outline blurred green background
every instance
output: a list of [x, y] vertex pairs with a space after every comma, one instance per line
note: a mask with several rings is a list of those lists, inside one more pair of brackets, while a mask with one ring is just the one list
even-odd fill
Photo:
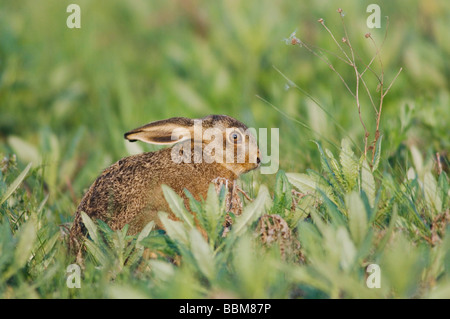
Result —
[[[296, 0], [220, 1], [181, 0], [175, 1], [0, 0], [0, 295], [5, 298], [67, 298], [144, 297], [341, 298], [381, 297], [386, 298], [448, 297], [450, 293], [449, 183], [450, 117], [450, 38], [450, 1], [441, 0], [417, 1], [376, 1], [381, 9], [381, 29], [368, 29], [366, 8], [374, 1], [300, 1]], [[280, 168], [291, 174], [263, 175], [257, 170], [242, 176], [243, 188], [260, 205], [258, 210], [246, 202], [245, 209], [254, 215], [287, 220], [292, 250], [284, 261], [276, 245], [269, 249], [255, 244], [262, 236], [255, 222], [246, 225], [244, 235], [236, 240], [211, 235], [209, 245], [193, 236], [187, 246], [160, 232], [151, 232], [142, 243], [126, 237], [124, 232], [110, 232], [109, 249], [98, 244], [97, 254], [89, 253], [83, 276], [83, 290], [67, 289], [64, 275], [73, 258], [66, 253], [65, 231], [83, 194], [104, 168], [126, 155], [158, 148], [140, 143], [129, 143], [122, 138], [125, 132], [149, 122], [175, 116], [202, 117], [211, 114], [228, 114], [255, 128], [280, 128]], [[362, 61], [369, 62], [377, 51], [365, 34], [369, 31], [379, 47], [387, 37], [381, 51], [386, 87], [402, 67], [402, 71], [384, 101], [380, 128], [383, 136], [380, 166], [369, 174], [359, 162], [364, 146], [364, 132], [355, 102], [336, 73], [304, 47], [289, 45], [285, 40], [293, 33], [311, 48], [320, 47], [351, 88], [355, 87], [355, 71], [335, 56], [342, 54], [318, 20], [322, 18], [339, 42], [345, 34], [337, 9], [341, 7], [352, 46]], [[382, 266], [382, 289], [373, 291], [365, 286], [366, 266], [374, 261]], [[128, 262], [129, 247], [159, 249], [166, 252], [155, 260]], [[81, 29], [68, 29], [66, 7], [73, 2], [81, 7]], [[373, 139], [375, 114], [366, 96], [362, 98], [361, 115]], [[379, 97], [376, 78], [369, 71], [364, 76], [375, 99]], [[335, 195], [341, 199], [335, 206], [320, 188]], [[102, 251], [112, 253], [105, 264], [96, 260]], [[314, 141], [321, 143], [333, 168], [329, 166]], [[319, 186], [312, 193], [301, 189], [306, 183]], [[206, 211], [218, 211], [212, 195]], [[339, 150], [343, 137], [354, 143]], [[374, 73], [382, 72], [377, 60], [372, 66]], [[174, 260], [181, 250], [182, 261], [179, 267]], [[342, 180], [332, 179], [340, 169]], [[303, 193], [291, 192], [290, 183]], [[262, 206], [271, 201], [270, 211]]]
[[[33, 0], [27, 1], [0, 1], [0, 152], [7, 154], [15, 153], [22, 165], [32, 161], [42, 174], [51, 203], [64, 221], [70, 219], [84, 191], [105, 167], [122, 157], [140, 150], [155, 150], [153, 146], [129, 144], [124, 141], [122, 133], [149, 122], [175, 116], [202, 117], [208, 114], [228, 114], [253, 127], [280, 128], [280, 168], [289, 171], [303, 171], [307, 168], [320, 169], [316, 145], [310, 141], [319, 139], [332, 149], [345, 137], [350, 137], [360, 150], [363, 146], [363, 132], [354, 101], [337, 76], [319, 59], [303, 48], [286, 44], [284, 40], [294, 31], [302, 41], [338, 53], [338, 50], [317, 20], [323, 18], [338, 40], [344, 35], [337, 8], [342, 8], [353, 46], [363, 60], [369, 61], [375, 52], [371, 42], [363, 36], [369, 31], [379, 46], [383, 42], [389, 15], [388, 35], [381, 52], [387, 84], [402, 66], [403, 70], [384, 101], [381, 129], [384, 136], [383, 157], [392, 158], [391, 165], [404, 174], [403, 154], [412, 144], [429, 160], [440, 152], [444, 166], [448, 163], [450, 111], [449, 107], [450, 3], [444, 0], [396, 2], [380, 1], [382, 24], [380, 29], [368, 29], [366, 8], [372, 1], [150, 1], [88, 1]], [[66, 7], [72, 2], [81, 6], [81, 29], [68, 29]], [[353, 70], [331, 55], [330, 60], [352, 87], [354, 83]], [[286, 89], [287, 81], [274, 67], [320, 102], [328, 115], [297, 89]], [[373, 133], [374, 115], [371, 106], [366, 102], [362, 107], [362, 115]], [[256, 172], [249, 178], [270, 184], [274, 176], [263, 176]], [[282, 114], [258, 96], [282, 110]]]

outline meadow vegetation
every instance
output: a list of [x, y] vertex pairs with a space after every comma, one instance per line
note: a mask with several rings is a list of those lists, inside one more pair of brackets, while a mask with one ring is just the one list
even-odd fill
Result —
[[[82, 29], [66, 28], [66, 3], [58, 0], [26, 1], [0, 1], [0, 298], [446, 298], [450, 298], [450, 207], [449, 203], [450, 109], [450, 43], [448, 39], [450, 2], [442, 0], [401, 2], [379, 1], [382, 19], [381, 29], [368, 29], [366, 23], [368, 1], [142, 1], [77, 1], [82, 11]], [[127, 228], [114, 232], [104, 223], [82, 217], [90, 233], [79, 288], [67, 288], [67, 267], [75, 261], [67, 252], [67, 231], [82, 195], [102, 170], [122, 157], [160, 147], [126, 142], [123, 133], [151, 121], [177, 116], [199, 118], [209, 114], [228, 114], [252, 127], [280, 128], [279, 173], [267, 176], [254, 171], [240, 178], [242, 212], [238, 216], [226, 211], [227, 193], [212, 186], [203, 203], [191, 198], [190, 210], [196, 213], [209, 238], [205, 239], [193, 225], [192, 217], [173, 190], [164, 187], [164, 195], [180, 221], [169, 220], [165, 211], [159, 214], [167, 231], [156, 230], [151, 223], [137, 236], [127, 236]], [[368, 288], [368, 265], [377, 264], [381, 270], [380, 288]], [[234, 224], [224, 238], [222, 224], [228, 212]]]

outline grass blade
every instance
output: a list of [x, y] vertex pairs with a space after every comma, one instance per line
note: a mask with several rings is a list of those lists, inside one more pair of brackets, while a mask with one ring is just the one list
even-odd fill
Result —
[[83, 223], [87, 229], [89, 234], [89, 235], [96, 244], [99, 244], [99, 240], [97, 231], [97, 227], [90, 217], [85, 213], [81, 211], [81, 215]]
[[373, 172], [378, 168], [381, 156], [381, 145], [383, 136], [381, 135], [377, 141], [375, 148], [375, 151], [372, 164], [372, 172]]
[[8, 188], [1, 198], [0, 203], [1, 206], [14, 192], [20, 185], [26, 177], [32, 165], [32, 163], [29, 163], [16, 179], [13, 182]]

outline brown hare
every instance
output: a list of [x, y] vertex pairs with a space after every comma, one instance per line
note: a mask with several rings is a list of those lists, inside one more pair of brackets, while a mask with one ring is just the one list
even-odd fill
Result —
[[[233, 182], [242, 174], [257, 168], [260, 164], [260, 154], [255, 138], [243, 123], [226, 115], [211, 115], [200, 119], [177, 117], [150, 123], [126, 133], [125, 138], [133, 142], [138, 140], [153, 144], [174, 144], [173, 147], [127, 157], [120, 160], [104, 170], [85, 194], [78, 207], [69, 237], [69, 249], [75, 253], [80, 252], [81, 244], [86, 232], [81, 216], [82, 211], [94, 220], [101, 219], [113, 230], [121, 229], [124, 225], [129, 224], [128, 234], [137, 234], [152, 220], [160, 228], [164, 228], [157, 216], [158, 211], [165, 211], [171, 213], [162, 191], [163, 184], [170, 187], [188, 203], [183, 189], [187, 189], [197, 199], [206, 198], [209, 184], [219, 177]], [[169, 218], [176, 219], [172, 213]]]

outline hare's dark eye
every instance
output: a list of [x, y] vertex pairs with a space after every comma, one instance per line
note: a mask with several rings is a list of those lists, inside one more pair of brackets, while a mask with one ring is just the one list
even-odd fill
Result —
[[236, 143], [240, 143], [242, 139], [242, 137], [240, 133], [235, 131], [231, 133], [230, 133], [229, 137], [230, 141], [231, 141], [236, 144]]

